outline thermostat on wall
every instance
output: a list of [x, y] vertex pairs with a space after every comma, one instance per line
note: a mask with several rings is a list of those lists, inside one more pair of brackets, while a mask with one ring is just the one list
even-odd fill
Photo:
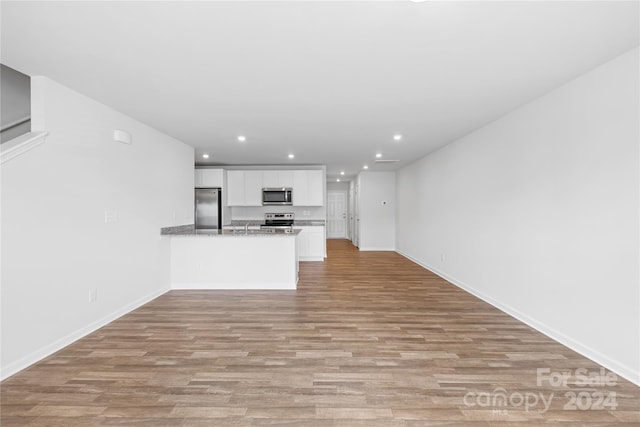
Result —
[[131, 144], [132, 142], [131, 134], [125, 131], [119, 130], [114, 130], [113, 133], [113, 137], [114, 141], [119, 142], [126, 144]]

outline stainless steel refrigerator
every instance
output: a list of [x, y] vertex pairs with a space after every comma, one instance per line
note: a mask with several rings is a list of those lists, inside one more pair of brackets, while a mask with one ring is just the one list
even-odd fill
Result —
[[222, 221], [221, 214], [221, 188], [195, 188], [195, 229], [220, 229]]

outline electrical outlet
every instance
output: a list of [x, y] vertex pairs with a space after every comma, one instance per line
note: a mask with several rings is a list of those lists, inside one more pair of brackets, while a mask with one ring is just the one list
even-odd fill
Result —
[[443, 253], [441, 253], [441, 262], [444, 262], [445, 260], [445, 254]]
[[98, 297], [97, 293], [97, 289], [93, 289], [91, 290], [90, 291], [89, 298], [89, 302], [92, 303], [96, 302]]

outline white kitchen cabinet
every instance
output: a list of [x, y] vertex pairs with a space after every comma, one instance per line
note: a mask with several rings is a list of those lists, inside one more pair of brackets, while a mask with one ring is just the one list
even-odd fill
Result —
[[279, 187], [278, 171], [272, 170], [265, 170], [267, 171], [263, 171], [263, 186], [268, 188], [275, 187]]
[[325, 256], [325, 246], [326, 242], [325, 235], [325, 228], [322, 226], [305, 226], [301, 227], [295, 226], [296, 230], [300, 228], [301, 232], [298, 236], [298, 255], [300, 261], [323, 261]]
[[262, 183], [263, 187], [270, 188], [292, 188], [294, 179], [293, 176], [293, 171], [285, 170], [265, 170], [262, 177], [263, 179]]
[[196, 188], [223, 188], [224, 173], [224, 169], [195, 169], [195, 178], [194, 180]]
[[244, 171], [234, 170], [228, 170], [227, 173], [227, 206], [245, 206], [245, 175]]
[[278, 187], [293, 188], [293, 206], [324, 206], [324, 179], [322, 170], [227, 170], [227, 202], [229, 206], [262, 206], [262, 189], [266, 187]]
[[322, 170], [307, 170], [308, 177], [307, 188], [307, 200], [308, 206], [324, 206], [324, 179]]
[[245, 174], [244, 180], [245, 198], [245, 206], [262, 206], [262, 199], [263, 177], [263, 171], [248, 170], [244, 172]]
[[295, 170], [293, 176], [294, 180], [293, 185], [293, 204], [296, 206], [324, 206], [324, 187], [323, 170]]
[[293, 198], [293, 206], [306, 206], [307, 200], [307, 192], [308, 180], [307, 171], [303, 170], [294, 170]]
[[227, 173], [227, 204], [230, 206], [262, 206], [262, 188], [263, 186], [262, 171], [246, 170], [229, 170]]
[[294, 182], [294, 171], [286, 170], [282, 170], [284, 171], [278, 171], [278, 180], [279, 184], [278, 187], [291, 188], [293, 188]]

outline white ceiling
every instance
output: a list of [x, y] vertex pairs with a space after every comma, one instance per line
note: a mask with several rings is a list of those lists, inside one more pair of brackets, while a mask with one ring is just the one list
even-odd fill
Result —
[[[115, 108], [197, 148], [196, 162], [204, 164], [201, 153], [210, 153], [210, 164], [327, 164], [328, 177], [334, 178], [344, 169], [347, 179], [368, 163], [370, 170], [396, 169], [481, 126], [639, 44], [638, 2], [346, 2], [1, 2], [1, 62], [29, 75], [44, 75]], [[374, 153], [381, 152], [384, 159], [399, 159], [396, 165], [375, 165]], [[395, 132], [404, 135], [400, 144], [392, 141]], [[247, 142], [239, 145], [235, 137], [246, 134]], [[287, 153], [295, 153], [295, 159], [287, 160]]]

